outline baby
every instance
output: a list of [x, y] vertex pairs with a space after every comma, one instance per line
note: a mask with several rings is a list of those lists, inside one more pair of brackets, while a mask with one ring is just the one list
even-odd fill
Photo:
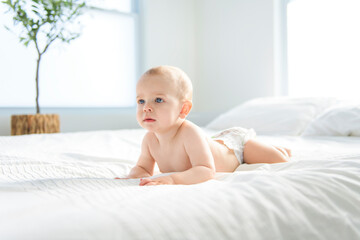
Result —
[[[212, 138], [206, 137], [200, 128], [186, 119], [192, 107], [192, 84], [188, 76], [178, 68], [170, 66], [160, 66], [149, 70], [139, 79], [136, 87], [137, 101], [137, 121], [147, 132], [143, 139], [140, 156], [136, 165], [131, 171], [127, 178], [144, 178], [140, 180], [140, 186], [167, 184], [194, 184], [203, 182], [214, 178], [216, 172], [232, 172], [242, 163], [271, 163], [286, 162], [290, 155], [290, 150], [283, 148], [266, 145], [255, 140], [255, 133], [251, 128], [250, 130], [238, 127], [225, 130], [217, 134]], [[145, 178], [154, 175], [155, 162], [162, 173], [173, 173], [169, 175], [152, 178]]]

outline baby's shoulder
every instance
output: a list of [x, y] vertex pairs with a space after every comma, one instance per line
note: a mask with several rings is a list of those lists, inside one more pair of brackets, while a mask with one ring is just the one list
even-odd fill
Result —
[[189, 121], [185, 121], [183, 124], [182, 129], [182, 135], [186, 137], [197, 136], [203, 136], [204, 134], [200, 127], [199, 127], [195, 124]]
[[152, 132], [148, 132], [144, 135], [143, 139], [143, 143], [147, 144], [152, 142], [152, 141], [156, 140], [156, 137], [154, 133]]

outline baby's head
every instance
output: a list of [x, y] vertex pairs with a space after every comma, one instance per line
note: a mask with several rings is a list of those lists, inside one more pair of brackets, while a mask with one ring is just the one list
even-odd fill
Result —
[[149, 80], [149, 78], [155, 78], [158, 82], [162, 81], [167, 83], [173, 86], [180, 101], [192, 101], [193, 87], [190, 79], [184, 71], [179, 68], [171, 66], [159, 66], [150, 69], [143, 74], [138, 83], [138, 84], [144, 81]]
[[151, 69], [144, 73], [139, 80], [136, 87], [138, 108], [137, 113], [137, 119], [141, 126], [149, 130], [154, 130], [155, 132], [156, 127], [166, 128], [182, 121], [190, 111], [192, 106], [192, 83], [188, 76], [180, 68], [169, 66], [160, 66]]

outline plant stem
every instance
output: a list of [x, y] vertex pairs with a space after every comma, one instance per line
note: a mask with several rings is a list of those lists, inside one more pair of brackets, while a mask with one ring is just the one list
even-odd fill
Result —
[[36, 83], [36, 113], [39, 114], [40, 114], [39, 99], [39, 71], [41, 58], [41, 54], [39, 52], [37, 62], [36, 75], [36, 79], [35, 77]]

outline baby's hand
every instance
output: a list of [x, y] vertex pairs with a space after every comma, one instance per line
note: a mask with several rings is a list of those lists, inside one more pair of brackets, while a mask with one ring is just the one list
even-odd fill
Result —
[[116, 177], [113, 179], [131, 179], [129, 178], [122, 178]]
[[169, 176], [165, 176], [151, 179], [140, 179], [140, 184], [138, 185], [143, 186], [157, 185], [168, 184], [175, 184], [173, 179], [170, 174]]

